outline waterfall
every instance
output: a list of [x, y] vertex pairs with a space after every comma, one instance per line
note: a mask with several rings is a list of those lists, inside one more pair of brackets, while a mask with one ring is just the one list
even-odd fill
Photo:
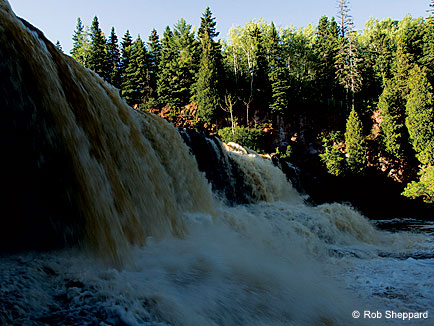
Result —
[[0, 40], [3, 44], [0, 53], [0, 97], [2, 101], [1, 142], [4, 160], [0, 163], [2, 186], [9, 191], [0, 200], [11, 216], [3, 216], [1, 222], [2, 247], [32, 248], [79, 243], [89, 247], [115, 261], [120, 261], [124, 249], [131, 244], [142, 245], [148, 236], [160, 237], [168, 233], [180, 235], [185, 231], [181, 217], [183, 213], [191, 211], [211, 213], [213, 208], [210, 189], [177, 131], [162, 119], [150, 114], [134, 112], [119, 96], [118, 91], [92, 72], [82, 67], [71, 58], [62, 54], [36, 29], [13, 14], [7, 2], [2, 0], [0, 10]]
[[[7, 1], [0, 0], [0, 144], [2, 152], [0, 163], [0, 182], [5, 194], [0, 197], [0, 324], [11, 325], [220, 325], [349, 325], [366, 324], [350, 315], [355, 310], [395, 307], [411, 312], [416, 303], [424, 310], [432, 304], [432, 278], [423, 265], [408, 263], [422, 279], [417, 284], [422, 295], [418, 296], [413, 283], [406, 287], [395, 286], [372, 298], [385, 281], [381, 279], [369, 288], [370, 280], [363, 268], [367, 262], [376, 269], [387, 259], [394, 278], [400, 279], [391, 257], [412, 257], [414, 252], [432, 251], [432, 239], [423, 235], [379, 231], [364, 217], [349, 206], [334, 203], [317, 206], [307, 205], [280, 169], [250, 150], [187, 130], [178, 131], [166, 121], [152, 114], [133, 110], [119, 96], [119, 92], [96, 75], [57, 50], [35, 27], [14, 15]], [[369, 320], [369, 325], [383, 322]]]

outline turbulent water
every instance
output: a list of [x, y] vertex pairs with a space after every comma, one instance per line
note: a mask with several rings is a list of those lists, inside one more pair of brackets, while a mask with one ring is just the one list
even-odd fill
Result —
[[[184, 132], [183, 137], [169, 124], [156, 116], [131, 110], [120, 98], [116, 90], [57, 50], [41, 33], [29, 24], [15, 17], [6, 1], [0, 0], [0, 95], [2, 112], [0, 143], [4, 155], [0, 165], [1, 188], [9, 190], [0, 200], [3, 211], [0, 221], [0, 324], [5, 325], [363, 325], [383, 324], [432, 325], [432, 317], [404, 321], [385, 318], [385, 311], [431, 313], [434, 296], [433, 226], [427, 223], [406, 225], [405, 231], [387, 232], [380, 228], [393, 229], [387, 220], [375, 226], [349, 206], [336, 203], [310, 207], [286, 179], [285, 175], [268, 160], [235, 145], [224, 147], [218, 140], [202, 138], [202, 148], [195, 145], [194, 135]], [[365, 311], [384, 313], [381, 319], [362, 318]], [[352, 318], [356, 309], [363, 315], [359, 318]]]

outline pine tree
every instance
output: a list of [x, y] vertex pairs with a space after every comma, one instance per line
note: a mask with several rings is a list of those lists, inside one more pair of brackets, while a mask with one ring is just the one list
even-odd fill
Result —
[[158, 100], [162, 105], [175, 106], [173, 90], [175, 82], [174, 73], [174, 66], [173, 62], [177, 59], [177, 55], [173, 41], [173, 33], [168, 25], [167, 26], [162, 39], [161, 55], [159, 65], [159, 72], [157, 82], [157, 86]]
[[61, 42], [57, 40], [56, 44], [55, 45], [59, 52], [63, 53], [63, 51], [62, 47], [60, 43]]
[[214, 17], [212, 17], [212, 13], [209, 7], [208, 5], [201, 19], [201, 23], [200, 27], [198, 31], [198, 36], [200, 40], [207, 33], [212, 40], [219, 35], [219, 32], [216, 32], [216, 22]]
[[121, 45], [121, 58], [120, 67], [121, 85], [121, 89], [124, 90], [128, 85], [130, 83], [126, 75], [126, 68], [128, 67], [131, 55], [133, 41], [131, 36], [129, 32], [129, 30], [127, 30], [122, 40]]
[[336, 95], [336, 84], [335, 80], [336, 72], [336, 60], [338, 44], [338, 28], [335, 20], [328, 21], [328, 17], [324, 16], [320, 19], [317, 30], [314, 49], [317, 60], [315, 69], [317, 75], [315, 79], [316, 83], [316, 92], [322, 105], [329, 106], [335, 101]]
[[362, 123], [358, 115], [354, 109], [352, 109], [349, 116], [347, 120], [346, 126], [345, 139], [347, 155], [347, 165], [350, 172], [357, 175], [363, 174], [366, 168], [367, 164], [367, 155], [365, 139], [363, 135], [363, 128]]
[[183, 18], [174, 27], [173, 33], [168, 26], [162, 38], [161, 60], [159, 67], [159, 74], [157, 84], [157, 91], [160, 103], [175, 108], [181, 108], [189, 103], [193, 93], [198, 64], [198, 45], [191, 27]]
[[407, 117], [405, 122], [409, 133], [412, 145], [417, 154], [415, 155], [422, 164], [430, 165], [434, 165], [434, 110], [433, 91], [432, 87], [429, 83], [426, 75], [426, 71], [421, 69], [416, 65], [410, 72], [408, 81], [410, 92], [407, 101], [406, 109]]
[[191, 24], [187, 24], [185, 20], [181, 18], [179, 22], [174, 26], [173, 39], [173, 43], [176, 54], [176, 60], [172, 62], [174, 83], [173, 84], [173, 101], [174, 107], [180, 108], [190, 103], [191, 99], [194, 94], [194, 86], [196, 82], [196, 78], [198, 69], [199, 59], [198, 43], [194, 35]]
[[79, 63], [85, 67], [88, 67], [88, 61], [90, 53], [90, 43], [88, 38], [88, 34], [87, 30], [82, 23], [81, 19], [79, 17], [77, 20], [77, 25], [72, 38], [73, 40], [73, 46], [70, 53], [75, 60]]
[[351, 95], [351, 106], [354, 110], [355, 102], [355, 94], [361, 89], [362, 83], [362, 79], [359, 66], [361, 60], [358, 46], [356, 38], [356, 34], [353, 30], [353, 23], [352, 18], [349, 14], [348, 0], [339, 0], [339, 16], [341, 20], [341, 36], [339, 50], [336, 57], [336, 76], [339, 82], [345, 89], [347, 93], [347, 107], [350, 102], [348, 95]]
[[99, 26], [98, 18], [95, 16], [93, 20], [90, 32], [91, 42], [90, 52], [89, 59], [89, 68], [106, 80], [110, 79], [108, 76], [107, 59], [107, 50], [106, 45], [107, 41], [102, 31]]
[[154, 28], [150, 36], [149, 35], [149, 40], [148, 44], [149, 48], [148, 56], [149, 60], [149, 82], [151, 90], [151, 94], [154, 95], [156, 92], [157, 86], [157, 82], [159, 70], [159, 65], [161, 54], [161, 45], [159, 37], [156, 30]]
[[109, 74], [108, 78], [110, 83], [117, 88], [121, 87], [120, 63], [120, 53], [117, 36], [116, 36], [114, 27], [112, 27], [110, 37], [107, 43], [107, 63]]
[[[270, 83], [268, 77], [268, 65], [267, 58], [263, 44], [263, 37], [258, 25], [255, 25], [254, 29], [251, 32], [251, 37], [253, 38], [254, 50], [254, 56], [255, 66], [253, 67], [251, 83], [251, 91], [252, 107], [260, 112], [268, 109], [270, 101]], [[249, 122], [247, 117], [247, 126], [249, 126]]]
[[399, 89], [393, 81], [387, 81], [384, 89], [379, 99], [378, 108], [380, 110], [383, 117], [380, 127], [381, 132], [380, 137], [380, 146], [391, 156], [398, 159], [402, 158], [404, 153], [404, 148], [403, 144], [405, 140], [405, 130], [404, 125], [405, 117], [405, 113], [402, 108], [401, 103], [401, 95]]
[[353, 23], [352, 18], [350, 14], [349, 4], [349, 0], [338, 0], [338, 11], [337, 16], [340, 22], [340, 35], [343, 40], [346, 36], [347, 38], [347, 33], [352, 31], [353, 27]]
[[198, 34], [201, 44], [201, 50], [200, 65], [195, 88], [195, 98], [198, 104], [198, 113], [205, 121], [210, 122], [215, 121], [217, 110], [220, 104], [220, 98], [221, 94], [220, 90], [219, 69], [221, 62], [220, 48], [214, 43], [216, 42], [212, 39], [219, 34], [215, 32], [215, 27], [216, 23], [208, 6], [201, 19], [201, 25]]
[[144, 44], [139, 35], [132, 47], [131, 54], [128, 64], [125, 70], [125, 83], [123, 84], [122, 95], [129, 105], [141, 104], [144, 102], [145, 96], [147, 96], [149, 92], [149, 79], [147, 57], [147, 53]]
[[289, 81], [288, 70], [285, 63], [283, 59], [282, 51], [279, 42], [279, 37], [276, 29], [273, 22], [272, 24], [271, 45], [269, 57], [270, 57], [270, 67], [268, 76], [271, 84], [271, 102], [270, 106], [272, 114], [284, 114], [288, 107], [288, 97]]

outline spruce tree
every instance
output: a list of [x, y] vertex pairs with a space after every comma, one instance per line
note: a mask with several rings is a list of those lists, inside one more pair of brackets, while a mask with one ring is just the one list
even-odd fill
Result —
[[434, 112], [433, 91], [432, 87], [429, 83], [426, 75], [426, 71], [421, 69], [416, 65], [410, 72], [408, 81], [410, 92], [407, 100], [406, 111], [407, 117], [405, 122], [409, 133], [411, 142], [413, 147], [416, 152], [416, 156], [422, 164], [426, 164], [434, 165]]
[[336, 84], [335, 80], [336, 72], [336, 60], [338, 44], [338, 28], [334, 18], [330, 22], [326, 16], [322, 16], [318, 24], [314, 48], [316, 59], [315, 72], [316, 70], [316, 76], [315, 80], [316, 84], [315, 91], [321, 104], [325, 106], [330, 106], [336, 99]]
[[285, 63], [283, 59], [282, 50], [279, 43], [279, 37], [276, 28], [272, 22], [271, 42], [271, 46], [269, 55], [270, 59], [270, 63], [269, 78], [271, 85], [271, 104], [270, 102], [271, 113], [276, 114], [284, 114], [288, 107], [288, 99], [289, 81], [288, 70]]
[[212, 13], [209, 7], [208, 5], [201, 19], [201, 23], [200, 27], [198, 31], [198, 36], [200, 40], [207, 33], [212, 40], [219, 35], [219, 32], [216, 32], [216, 22], [214, 17], [212, 17]]
[[174, 63], [177, 59], [177, 55], [173, 41], [173, 33], [168, 25], [163, 35], [162, 42], [161, 55], [159, 65], [159, 72], [157, 81], [157, 85], [158, 101], [163, 105], [174, 106], [175, 104], [173, 90], [175, 82], [174, 71]]
[[122, 95], [124, 97], [128, 104], [133, 105], [138, 104], [138, 105], [142, 104], [149, 91], [149, 86], [148, 82], [149, 80], [147, 58], [147, 53], [142, 40], [139, 35], [132, 47], [131, 54], [128, 65], [125, 69], [125, 83], [123, 84]]
[[218, 106], [219, 108], [220, 98], [218, 90], [218, 80], [215, 57], [213, 55], [213, 47], [208, 34], [203, 35], [201, 40], [202, 44], [202, 51], [199, 71], [198, 76], [198, 80], [195, 86], [196, 98], [198, 105], [198, 115], [208, 122], [213, 122], [215, 119]]
[[193, 87], [198, 66], [198, 45], [192, 30], [192, 26], [186, 23], [185, 19], [181, 19], [174, 27], [173, 33], [168, 26], [163, 35], [162, 42], [161, 59], [159, 67], [159, 74], [157, 84], [157, 91], [160, 103], [174, 108], [180, 108], [188, 104], [193, 94]]
[[424, 25], [423, 48], [423, 57], [422, 61], [425, 67], [427, 67], [427, 73], [429, 82], [432, 83], [434, 82], [434, 1], [431, 1], [430, 8], [430, 14], [426, 21]]
[[71, 56], [79, 63], [85, 67], [88, 67], [88, 61], [90, 53], [90, 42], [88, 38], [88, 33], [80, 18], [77, 18], [77, 25], [72, 38], [73, 40], [73, 46], [70, 52]]
[[116, 35], [114, 27], [112, 27], [110, 36], [107, 43], [107, 63], [109, 75], [108, 77], [111, 84], [117, 88], [121, 88], [120, 61], [120, 53], [117, 35]]
[[401, 95], [399, 90], [395, 83], [392, 81], [387, 81], [384, 89], [379, 99], [378, 108], [381, 112], [383, 119], [380, 125], [380, 145], [386, 153], [395, 158], [398, 159], [402, 158], [404, 153], [404, 147], [403, 143], [405, 140], [405, 127], [404, 123], [405, 119], [405, 113], [402, 109], [401, 104]]
[[216, 23], [208, 6], [201, 19], [201, 25], [198, 34], [201, 44], [201, 51], [199, 71], [197, 77], [197, 82], [195, 86], [195, 98], [198, 104], [198, 113], [205, 121], [210, 122], [215, 120], [220, 101], [221, 91], [220, 93], [219, 67], [221, 63], [220, 49], [212, 38], [218, 35], [215, 30]]
[[60, 43], [61, 42], [57, 40], [56, 44], [55, 45], [58, 51], [62, 53], [63, 53], [63, 51], [62, 47]]
[[126, 88], [130, 82], [129, 82], [127, 77], [126, 74], [126, 68], [128, 67], [131, 55], [133, 41], [131, 36], [129, 32], [129, 30], [127, 30], [122, 40], [121, 45], [121, 57], [120, 68], [121, 84], [121, 88], [122, 90]]
[[351, 108], [354, 109], [355, 103], [355, 94], [361, 89], [362, 83], [362, 79], [359, 66], [361, 60], [357, 41], [356, 32], [353, 31], [353, 21], [351, 16], [349, 13], [348, 0], [339, 0], [339, 17], [341, 21], [341, 35], [339, 47], [336, 57], [336, 76], [339, 82], [345, 89], [347, 93], [347, 108], [351, 102]]
[[102, 31], [99, 26], [98, 18], [95, 16], [92, 23], [90, 32], [91, 42], [90, 52], [89, 59], [89, 68], [106, 80], [110, 79], [108, 75], [107, 61], [107, 50], [106, 45], [107, 41]]
[[346, 126], [345, 139], [347, 155], [347, 164], [349, 171], [353, 174], [358, 175], [363, 174], [366, 168], [367, 164], [367, 157], [366, 144], [365, 139], [363, 135], [363, 128], [362, 123], [358, 115], [354, 109], [352, 109], [349, 116], [347, 120]]
[[161, 54], [161, 45], [159, 37], [157, 33], [156, 29], [153, 29], [149, 38], [148, 46], [149, 46], [148, 58], [149, 62], [149, 83], [152, 95], [155, 96], [156, 91], [157, 87], [157, 82], [159, 70], [159, 65]]
[[175, 107], [180, 108], [190, 103], [192, 97], [194, 93], [194, 86], [198, 69], [199, 59], [198, 43], [194, 35], [191, 24], [187, 24], [185, 20], [181, 18], [179, 22], [174, 26], [173, 39], [173, 44], [176, 55], [175, 59], [171, 65], [173, 69], [172, 72], [174, 80], [172, 87], [173, 97], [172, 101]]
[[251, 83], [251, 91], [252, 107], [256, 110], [261, 111], [265, 114], [264, 109], [268, 110], [269, 105], [270, 101], [270, 85], [268, 75], [268, 63], [264, 45], [263, 44], [263, 39], [261, 31], [257, 23], [254, 28], [251, 32], [251, 37], [253, 38], [254, 50], [254, 60], [256, 64], [253, 69], [253, 73]]

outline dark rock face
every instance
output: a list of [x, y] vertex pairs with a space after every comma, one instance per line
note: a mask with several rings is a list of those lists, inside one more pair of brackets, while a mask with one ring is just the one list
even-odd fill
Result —
[[231, 205], [238, 204], [245, 204], [253, 202], [251, 186], [245, 181], [246, 179], [243, 173], [235, 162], [225, 152], [218, 138], [214, 136], [207, 136], [203, 133], [198, 132], [190, 129], [179, 129], [180, 133], [191, 152], [195, 157], [198, 164], [199, 170], [205, 173], [206, 177], [212, 186], [213, 191], [217, 193], [225, 199], [226, 203]]

